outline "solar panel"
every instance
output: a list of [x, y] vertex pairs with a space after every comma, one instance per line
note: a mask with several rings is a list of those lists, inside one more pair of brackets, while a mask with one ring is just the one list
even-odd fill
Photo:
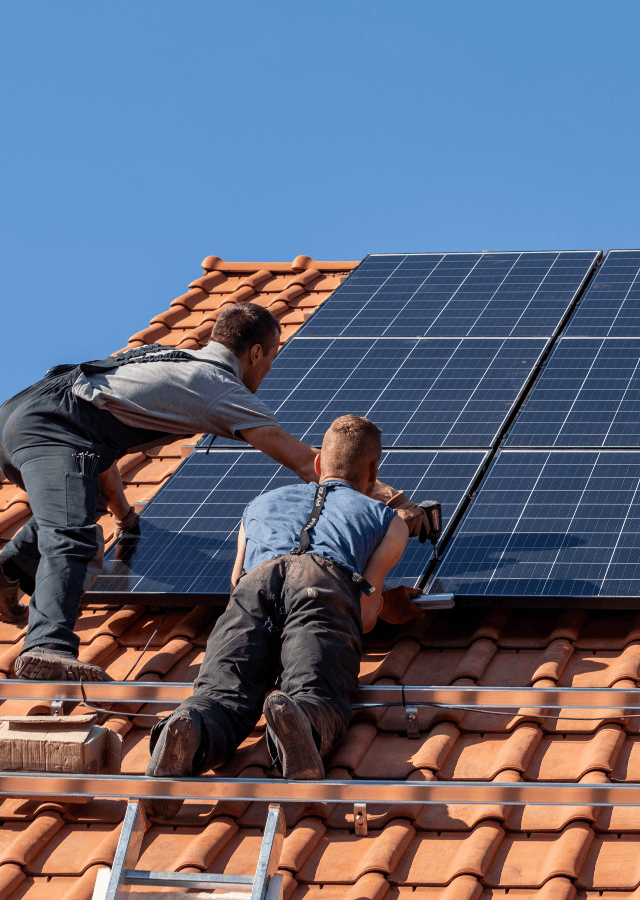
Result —
[[558, 343], [533, 391], [525, 403], [506, 441], [506, 446], [593, 447], [640, 447], [640, 338], [622, 339], [597, 339], [565, 338]]
[[497, 337], [552, 336], [587, 278], [600, 254], [594, 251], [533, 253], [419, 254], [390, 256], [369, 256], [306, 324], [302, 333], [306, 336], [379, 336], [402, 337], [429, 336], [493, 336]]
[[571, 318], [566, 334], [574, 336], [619, 337], [640, 336], [640, 250], [615, 250], [609, 252], [593, 279], [579, 306]]
[[451, 591], [460, 596], [547, 597], [640, 597], [640, 451], [501, 451], [495, 461], [429, 587], [431, 593]]
[[[103, 573], [94, 586], [91, 596], [127, 592], [135, 594], [228, 594], [232, 564], [235, 557], [237, 528], [244, 508], [257, 494], [299, 481], [295, 475], [257, 451], [217, 451], [208, 454], [198, 450], [187, 459], [142, 513], [140, 538], [126, 536], [108, 552]], [[465, 497], [486, 457], [484, 452], [426, 451], [388, 451], [383, 454], [379, 477], [418, 500], [437, 499], [442, 503], [445, 528]], [[392, 572], [392, 578], [420, 578], [432, 554], [432, 545], [412, 540], [402, 560]]]
[[326, 429], [337, 416], [353, 414], [371, 418], [383, 431], [383, 445], [389, 447], [490, 447], [537, 363], [547, 343], [545, 339], [308, 339], [295, 337], [277, 359], [258, 396], [275, 412], [281, 427], [308, 443], [319, 446]]

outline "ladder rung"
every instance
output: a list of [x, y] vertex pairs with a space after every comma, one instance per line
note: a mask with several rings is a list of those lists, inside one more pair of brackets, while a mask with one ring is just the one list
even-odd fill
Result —
[[126, 870], [124, 874], [124, 883], [132, 885], [162, 886], [189, 889], [195, 888], [204, 890], [244, 888], [252, 888], [254, 881], [254, 876], [248, 876], [216, 874], [150, 871]]

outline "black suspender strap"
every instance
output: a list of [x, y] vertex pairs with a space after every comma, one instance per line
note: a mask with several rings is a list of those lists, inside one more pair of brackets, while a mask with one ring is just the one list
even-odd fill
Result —
[[[317, 488], [311, 513], [307, 521], [303, 527], [300, 536], [299, 545], [296, 549], [291, 551], [291, 555], [299, 555], [305, 553], [309, 549], [310, 543], [309, 531], [313, 529], [317, 523], [323, 510], [327, 492], [329, 485], [323, 484], [319, 484]], [[370, 595], [375, 592], [375, 588], [366, 581], [363, 576], [356, 572], [352, 572], [352, 579], [360, 588], [363, 593]]]
[[319, 484], [316, 490], [314, 502], [311, 513], [307, 521], [303, 527], [300, 536], [299, 545], [297, 549], [291, 551], [291, 555], [298, 555], [307, 552], [310, 545], [310, 538], [308, 532], [315, 527], [322, 512], [327, 492], [328, 486], [324, 484]]

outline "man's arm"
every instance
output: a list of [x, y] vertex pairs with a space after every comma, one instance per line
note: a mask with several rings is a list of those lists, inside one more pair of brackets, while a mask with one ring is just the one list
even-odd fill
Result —
[[238, 582], [243, 568], [246, 549], [246, 538], [243, 523], [241, 522], [238, 530], [237, 553], [234, 564], [231, 577], [231, 593], [233, 593]]
[[125, 496], [121, 473], [115, 461], [111, 467], [99, 475], [100, 485], [108, 506], [116, 521], [116, 538], [121, 536], [121, 534], [134, 528], [138, 523], [139, 517]]
[[392, 520], [382, 540], [370, 558], [362, 576], [375, 588], [375, 592], [368, 596], [363, 594], [360, 602], [364, 633], [370, 631], [375, 625], [378, 613], [382, 605], [382, 590], [387, 573], [400, 561], [406, 546], [410, 531], [401, 516], [395, 515]]
[[247, 429], [243, 429], [240, 433], [244, 440], [276, 461], [295, 472], [306, 483], [319, 481], [314, 466], [314, 461], [319, 451], [303, 443], [280, 427], [276, 425], [267, 425]]

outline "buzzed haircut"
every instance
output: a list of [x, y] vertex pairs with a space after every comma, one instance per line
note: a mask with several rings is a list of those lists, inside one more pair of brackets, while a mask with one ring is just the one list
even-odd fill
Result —
[[367, 472], [371, 463], [378, 463], [381, 455], [382, 441], [382, 432], [372, 421], [366, 418], [353, 415], [345, 415], [334, 420], [324, 436], [322, 445], [323, 469], [338, 477], [348, 480], [357, 479]]
[[249, 302], [242, 302], [230, 305], [221, 311], [212, 330], [211, 341], [221, 343], [237, 356], [241, 355], [256, 344], [260, 344], [265, 352], [269, 350], [275, 340], [279, 339], [281, 328], [280, 324], [267, 309]]

